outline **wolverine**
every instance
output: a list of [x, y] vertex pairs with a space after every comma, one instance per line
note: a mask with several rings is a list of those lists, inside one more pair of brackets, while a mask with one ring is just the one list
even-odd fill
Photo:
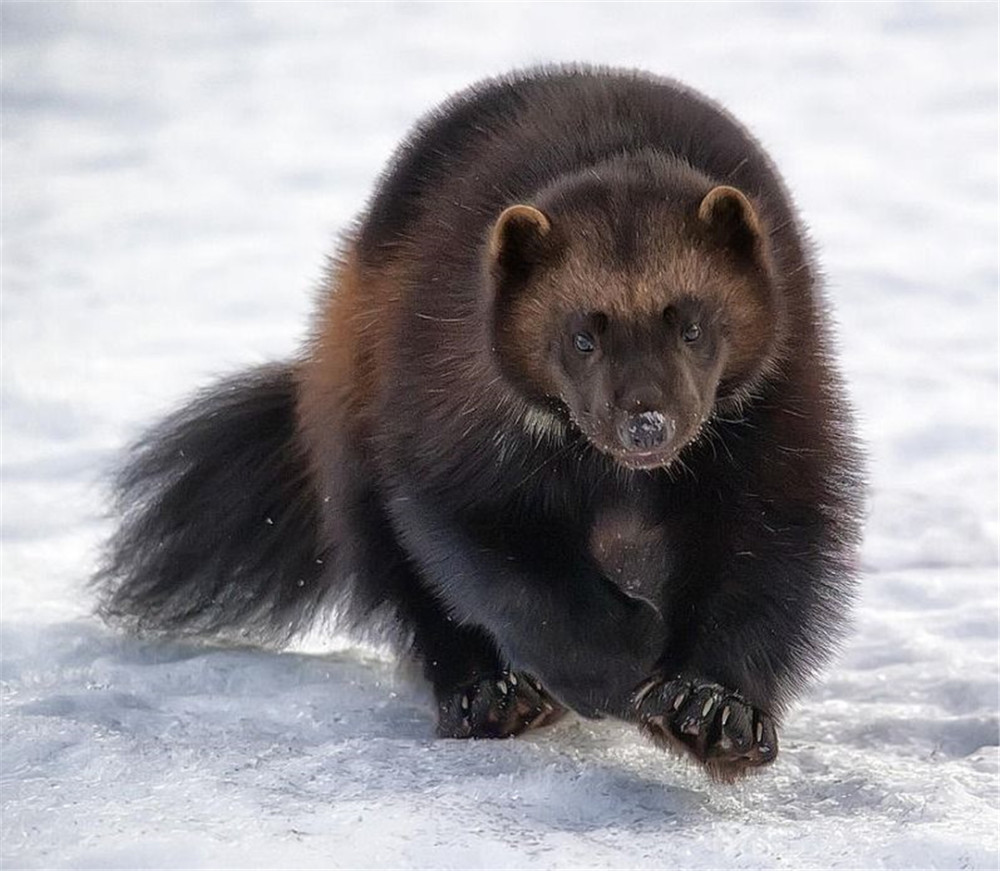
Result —
[[507, 737], [552, 722], [566, 711], [629, 721], [660, 744], [687, 754], [725, 782], [770, 763], [778, 752], [777, 726], [795, 696], [828, 660], [843, 633], [855, 588], [863, 486], [863, 464], [833, 352], [830, 319], [809, 242], [778, 170], [749, 132], [718, 105], [675, 81], [638, 72], [582, 67], [550, 67], [517, 72], [472, 86], [426, 116], [398, 149], [363, 213], [331, 262], [310, 334], [296, 358], [240, 374], [208, 389], [137, 442], [115, 481], [120, 522], [95, 579], [103, 617], [134, 632], [281, 645], [319, 619], [332, 618], [342, 630], [389, 639], [419, 662], [436, 698], [438, 734], [445, 737]]

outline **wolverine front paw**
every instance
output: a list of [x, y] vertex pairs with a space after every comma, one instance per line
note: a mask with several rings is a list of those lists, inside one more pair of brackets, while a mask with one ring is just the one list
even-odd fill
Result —
[[691, 754], [706, 767], [712, 777], [724, 781], [733, 781], [755, 768], [771, 763], [777, 756], [778, 746], [775, 722], [769, 714], [752, 706], [738, 693], [713, 682], [691, 678], [670, 678], [656, 677], [642, 684], [633, 695], [632, 702], [641, 729], [659, 743]]
[[437, 732], [440, 737], [457, 738], [501, 738], [512, 737], [530, 729], [548, 725], [561, 718], [565, 711], [542, 687], [535, 678], [523, 673], [501, 672], [440, 695], [438, 701], [438, 721]]

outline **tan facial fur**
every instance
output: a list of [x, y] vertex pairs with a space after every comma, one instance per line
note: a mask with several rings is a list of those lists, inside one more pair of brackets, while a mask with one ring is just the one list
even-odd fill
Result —
[[[504, 249], [504, 241], [513, 226], [520, 235], [519, 244], [528, 245], [539, 266], [528, 270], [524, 284], [512, 292], [497, 326], [499, 351], [537, 395], [563, 400], [573, 413], [564, 371], [554, 363], [571, 317], [600, 313], [615, 324], [634, 325], [637, 330], [662, 318], [669, 307], [695, 299], [711, 317], [720, 337], [713, 379], [734, 394], [766, 366], [775, 336], [759, 219], [749, 200], [734, 188], [716, 187], [687, 210], [669, 209], [637, 226], [637, 239], [627, 258], [612, 249], [611, 235], [598, 216], [573, 216], [561, 222], [530, 206], [516, 206], [504, 211], [491, 239], [490, 257], [513, 256]], [[703, 422], [702, 411], [685, 413], [677, 426], [692, 438]], [[549, 263], [545, 261], [547, 244], [551, 246]], [[529, 429], [536, 430], [538, 421], [533, 419]], [[604, 438], [597, 446], [607, 449]]]

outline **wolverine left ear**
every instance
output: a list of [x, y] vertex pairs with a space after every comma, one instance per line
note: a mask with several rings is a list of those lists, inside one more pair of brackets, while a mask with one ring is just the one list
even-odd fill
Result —
[[508, 207], [500, 214], [491, 232], [489, 243], [489, 256], [492, 262], [508, 275], [523, 276], [547, 254], [550, 247], [552, 226], [547, 216], [535, 207], [523, 203]]
[[709, 228], [720, 242], [728, 248], [745, 255], [753, 255], [762, 239], [762, 228], [754, 207], [746, 196], [739, 190], [729, 186], [721, 185], [713, 188], [703, 199], [698, 210], [698, 219]]

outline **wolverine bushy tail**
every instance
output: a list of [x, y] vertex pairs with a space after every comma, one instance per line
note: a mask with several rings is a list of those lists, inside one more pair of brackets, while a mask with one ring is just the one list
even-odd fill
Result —
[[123, 518], [95, 581], [101, 593], [100, 614], [135, 631], [280, 643], [313, 618], [324, 596], [323, 572], [326, 555], [320, 547], [320, 513], [305, 457], [296, 435], [296, 384], [292, 366], [273, 365], [253, 370], [214, 386], [144, 436], [133, 448], [129, 459], [115, 481], [117, 506]]

